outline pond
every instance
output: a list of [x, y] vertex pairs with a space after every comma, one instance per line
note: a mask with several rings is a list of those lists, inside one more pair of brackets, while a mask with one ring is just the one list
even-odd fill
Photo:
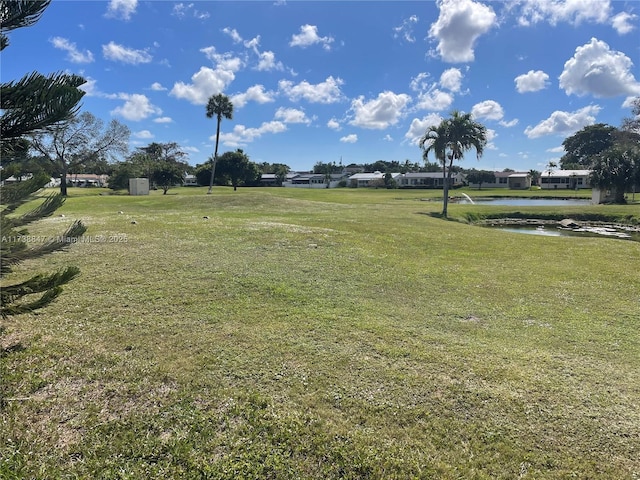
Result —
[[493, 205], [500, 206], [582, 206], [591, 204], [591, 200], [582, 198], [569, 198], [565, 199], [559, 198], [484, 198], [480, 197], [477, 199], [473, 199], [461, 198], [455, 203], [464, 204]]
[[539, 226], [524, 226], [510, 225], [506, 226], [492, 227], [508, 232], [544, 236], [596, 237], [628, 240], [640, 242], [640, 231], [628, 227], [616, 225], [594, 226], [585, 225], [577, 228], [564, 228], [551, 225]]

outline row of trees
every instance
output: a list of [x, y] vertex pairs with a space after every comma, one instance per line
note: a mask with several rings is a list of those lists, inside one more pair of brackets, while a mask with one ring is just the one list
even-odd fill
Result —
[[601, 123], [588, 126], [569, 137], [562, 143], [566, 152], [560, 160], [560, 166], [564, 169], [591, 169], [591, 184], [601, 188], [611, 190], [615, 203], [625, 203], [625, 193], [640, 188], [640, 96], [632, 103], [632, 116], [624, 119], [620, 127], [616, 127]]
[[171, 186], [182, 183], [186, 174], [194, 169], [186, 162], [187, 155], [176, 142], [164, 143], [158, 143], [154, 142], [144, 147], [140, 147], [122, 162], [116, 164], [110, 173], [109, 182], [109, 187], [116, 190], [129, 188], [129, 178], [148, 178], [151, 184], [157, 188], [161, 188], [165, 195]]

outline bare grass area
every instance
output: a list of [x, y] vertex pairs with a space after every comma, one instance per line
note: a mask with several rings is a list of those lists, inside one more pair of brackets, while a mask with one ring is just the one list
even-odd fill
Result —
[[[143, 197], [101, 195], [73, 188], [60, 216], [41, 221], [29, 230], [34, 236], [59, 231], [61, 220], [81, 219], [88, 225], [87, 240], [45, 260], [26, 263], [16, 276], [76, 264], [83, 272], [53, 305], [38, 313], [3, 320], [2, 405], [0, 412], [0, 478], [154, 478], [479, 479], [640, 479], [640, 244], [603, 238], [537, 237], [479, 228], [463, 222], [472, 206], [451, 204], [449, 215], [460, 222], [437, 219], [439, 192], [386, 190], [216, 189], [210, 196], [202, 188], [184, 188]], [[537, 212], [640, 217], [640, 205], [617, 206], [547, 207]], [[505, 207], [482, 206], [482, 212], [507, 212]]]

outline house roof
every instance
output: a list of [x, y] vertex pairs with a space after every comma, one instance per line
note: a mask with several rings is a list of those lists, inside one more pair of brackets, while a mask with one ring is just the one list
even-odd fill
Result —
[[[441, 178], [443, 177], [443, 173], [444, 172], [441, 171], [437, 172], [408, 172], [402, 175], [403, 178]], [[457, 175], [459, 174], [454, 174]]]
[[583, 176], [590, 176], [591, 170], [545, 170], [540, 174], [546, 177], [552, 176], [550, 177], [562, 177]]
[[[366, 180], [383, 179], [386, 174], [378, 171], [374, 172], [362, 173], [357, 173], [349, 177], [350, 180]], [[399, 173], [391, 173], [391, 178], [396, 178], [402, 174]]]
[[103, 181], [107, 179], [108, 175], [86, 174], [67, 174], [67, 178], [75, 181], [76, 180], [81, 180], [79, 181], [86, 180], [98, 180]]
[[507, 178], [516, 175], [522, 176], [523, 175], [529, 175], [529, 173], [528, 172], [502, 171], [494, 171], [493, 173], [496, 178]]

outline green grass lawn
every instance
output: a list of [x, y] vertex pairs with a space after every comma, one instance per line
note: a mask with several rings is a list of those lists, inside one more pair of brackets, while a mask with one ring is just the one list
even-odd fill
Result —
[[[59, 234], [75, 218], [89, 225], [85, 240], [67, 251], [21, 265], [10, 280], [75, 264], [83, 271], [54, 304], [38, 313], [6, 319], [3, 344], [14, 348], [0, 359], [4, 405], [0, 411], [0, 478], [175, 479], [567, 479], [639, 479], [640, 470], [640, 243], [607, 238], [540, 237], [500, 231], [438, 218], [441, 191], [378, 190], [232, 189], [218, 187], [208, 196], [205, 188], [184, 188], [142, 197], [96, 194], [100, 191], [73, 189], [60, 214], [31, 226], [31, 235]], [[622, 206], [542, 207], [518, 208], [533, 214], [590, 213], [639, 221], [640, 204]], [[454, 220], [465, 220], [475, 205], [450, 204], [449, 213]]]

